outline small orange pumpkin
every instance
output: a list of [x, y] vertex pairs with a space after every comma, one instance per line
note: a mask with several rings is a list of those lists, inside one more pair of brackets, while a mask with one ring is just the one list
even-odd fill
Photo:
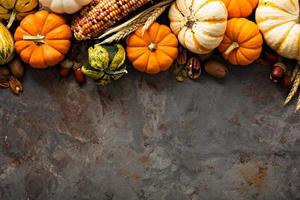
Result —
[[233, 18], [228, 21], [226, 32], [223, 40], [221, 44], [218, 49], [222, 54], [224, 58], [234, 65], [248, 65], [255, 61], [260, 55], [262, 50], [263, 40], [261, 33], [259, 31], [258, 27], [255, 23], [244, 18]]
[[257, 7], [259, 0], [223, 0], [227, 8], [228, 12], [228, 18], [237, 18], [246, 17], [250, 16], [254, 9]]
[[178, 41], [176, 37], [167, 26], [154, 23], [149, 29], [149, 30], [142, 34], [142, 28], [137, 29], [134, 33], [127, 38], [127, 47], [126, 49], [128, 58], [132, 63], [134, 68], [142, 72], [145, 72], [151, 74], [155, 74], [164, 71], [168, 70], [171, 66], [174, 60], [178, 54]]
[[45, 68], [56, 65], [61, 62], [64, 58], [70, 47], [71, 43], [72, 33], [70, 28], [62, 17], [53, 13], [43, 10], [27, 16], [21, 21], [20, 25], [17, 29], [14, 36], [15, 40], [15, 46], [16, 52], [20, 54], [21, 59], [26, 63], [28, 63], [34, 68]]

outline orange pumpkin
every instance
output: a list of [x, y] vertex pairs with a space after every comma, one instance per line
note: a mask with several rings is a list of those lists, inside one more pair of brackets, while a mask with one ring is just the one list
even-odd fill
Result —
[[178, 56], [178, 51], [177, 47], [178, 45], [178, 41], [176, 37], [167, 26], [154, 23], [149, 29], [149, 30], [142, 34], [142, 28], [137, 29], [134, 33], [127, 38], [127, 47], [126, 49], [128, 58], [132, 63], [134, 68], [142, 72], [145, 72], [151, 74], [155, 74], [164, 71], [168, 70], [171, 66], [174, 60]]
[[227, 8], [228, 12], [228, 18], [237, 18], [246, 17], [250, 16], [254, 9], [257, 7], [259, 0], [223, 0]]
[[227, 60], [232, 64], [237, 65], [248, 65], [255, 61], [260, 55], [262, 50], [263, 40], [261, 33], [259, 31], [258, 27], [255, 23], [244, 18], [233, 18], [228, 21], [226, 32], [223, 40], [221, 44], [218, 49], [222, 53], [223, 57]]
[[72, 34], [70, 27], [68, 26], [63, 18], [53, 13], [43, 10], [27, 16], [22, 20], [14, 35], [16, 52], [20, 54], [21, 59], [26, 63], [28, 63], [34, 68], [45, 68], [56, 65], [61, 62], [64, 58], [70, 47]]

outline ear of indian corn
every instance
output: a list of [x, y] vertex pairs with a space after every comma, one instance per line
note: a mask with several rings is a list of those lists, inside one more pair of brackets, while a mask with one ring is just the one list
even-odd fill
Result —
[[[93, 38], [97, 37], [104, 31], [129, 14], [152, 0], [100, 0], [98, 4], [94, 7], [91, 10], [87, 8], [82, 11], [85, 13], [81, 13], [72, 23], [72, 28], [74, 35], [77, 40], [84, 40]], [[91, 6], [93, 5], [88, 5]]]
[[97, 6], [97, 4], [102, 0], [93, 0], [89, 3], [91, 4], [89, 4], [82, 9], [81, 12], [78, 13], [76, 18], [75, 19], [73, 23], [77, 23], [77, 21], [84, 17], [84, 14], [89, 12], [90, 11], [95, 7]]

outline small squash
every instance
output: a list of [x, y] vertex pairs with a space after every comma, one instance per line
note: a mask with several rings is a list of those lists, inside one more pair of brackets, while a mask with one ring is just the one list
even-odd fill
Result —
[[299, 7], [300, 5], [298, 0], [260, 0], [256, 12], [256, 22], [267, 44], [280, 55], [287, 58], [300, 60], [300, 25], [299, 16], [300, 12]]
[[86, 75], [94, 79], [97, 84], [103, 86], [108, 84], [119, 79], [128, 73], [126, 69], [126, 65], [125, 62], [126, 58], [126, 54], [125, 50], [123, 46], [119, 44], [116, 44], [111, 46], [101, 45], [93, 45], [95, 46], [88, 49], [88, 59], [89, 63], [84, 65], [82, 68], [82, 72]]
[[38, 5], [38, 0], [0, 0], [0, 20], [8, 20], [8, 22], [7, 27], [10, 28], [10, 27], [13, 23], [15, 19], [20, 20], [24, 17], [32, 12]]
[[228, 21], [227, 29], [223, 40], [218, 49], [222, 54], [224, 58], [234, 65], [248, 65], [255, 61], [260, 55], [262, 50], [263, 40], [262, 36], [256, 24], [255, 23], [244, 18], [233, 18]]
[[58, 13], [62, 13], [73, 14], [80, 10], [82, 7], [90, 3], [92, 1], [90, 0], [39, 0], [39, 1], [43, 6], [47, 7], [52, 11]]
[[180, 44], [194, 53], [199, 54], [206, 54], [210, 53], [213, 49], [217, 48], [223, 39], [224, 34], [226, 29], [227, 21], [227, 10], [225, 4], [220, 0], [176, 0], [172, 5], [169, 11], [170, 26], [172, 30], [178, 37]]
[[14, 52], [14, 41], [12, 36], [6, 27], [1, 23], [0, 24], [0, 60], [0, 65], [6, 64], [7, 63], [13, 58]]
[[43, 10], [27, 16], [21, 21], [20, 25], [17, 29], [14, 36], [15, 40], [15, 48], [16, 52], [20, 54], [21, 59], [26, 63], [28, 63], [34, 68], [45, 68], [56, 65], [63, 60], [70, 47], [72, 34], [70, 27], [67, 25], [65, 20], [61, 17], [53, 13]]
[[244, 17], [245, 18], [249, 16], [250, 16], [257, 6], [259, 0], [223, 0], [227, 8], [228, 12], [228, 17], [229, 19], [234, 18], [240, 18]]
[[176, 37], [167, 26], [159, 24], [155, 22], [142, 36], [142, 28], [137, 29], [134, 33], [127, 38], [127, 47], [126, 49], [128, 58], [132, 63], [134, 68], [142, 72], [145, 72], [151, 74], [155, 74], [164, 71], [168, 70], [171, 66], [174, 60], [178, 54], [178, 41]]

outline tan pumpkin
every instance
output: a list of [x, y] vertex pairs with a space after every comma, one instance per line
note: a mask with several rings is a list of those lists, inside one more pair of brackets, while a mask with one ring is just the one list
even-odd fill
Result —
[[173, 3], [169, 11], [170, 26], [172, 30], [178, 37], [179, 41], [184, 47], [193, 52], [197, 54], [207, 54], [217, 47], [218, 47], [222, 40], [226, 29], [227, 21], [227, 10], [225, 4], [220, 0], [187, 0], [178, 0]]
[[39, 0], [39, 1], [43, 6], [47, 7], [52, 11], [58, 13], [64, 13], [73, 14], [80, 10], [84, 6], [90, 3], [92, 1], [90, 0]]
[[177, 45], [178, 47], [178, 41], [176, 37], [167, 26], [154, 23], [142, 36], [142, 28], [137, 29], [134, 33], [127, 38], [127, 46], [126, 50], [129, 61], [131, 61], [134, 68], [142, 72], [145, 72], [151, 74], [155, 74], [164, 71], [168, 70], [171, 66], [174, 60], [177, 56], [178, 52]]
[[259, 28], [262, 33], [267, 44], [279, 54], [282, 56], [287, 58], [300, 60], [300, 40], [299, 5], [299, 0], [260, 0], [259, 4], [256, 11], [256, 21]]

